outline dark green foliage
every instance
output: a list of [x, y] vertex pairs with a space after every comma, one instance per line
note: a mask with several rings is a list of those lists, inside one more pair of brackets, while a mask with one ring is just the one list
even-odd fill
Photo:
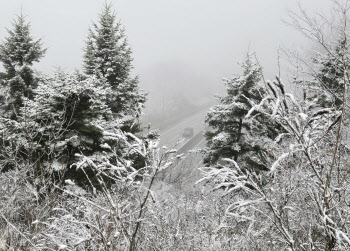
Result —
[[140, 93], [137, 78], [132, 78], [130, 74], [132, 67], [131, 49], [126, 39], [125, 32], [120, 23], [116, 21], [116, 16], [112, 9], [111, 5], [105, 5], [104, 9], [100, 15], [97, 24], [93, 23], [93, 28], [89, 32], [84, 51], [84, 70], [87, 75], [94, 75], [100, 79], [105, 79], [107, 84], [112, 88], [112, 92], [108, 96], [108, 105], [114, 113], [121, 118], [124, 116], [135, 116], [139, 115], [139, 109], [145, 102], [145, 94]]
[[[0, 169], [6, 170], [23, 165], [30, 166], [37, 177], [42, 176], [56, 180], [72, 179], [78, 184], [85, 187], [90, 186], [92, 181], [94, 187], [98, 187], [96, 174], [100, 168], [107, 168], [120, 171], [121, 166], [130, 166], [136, 170], [145, 166], [145, 157], [139, 152], [130, 150], [134, 144], [141, 142], [133, 135], [141, 132], [139, 118], [145, 99], [145, 95], [139, 92], [138, 79], [130, 76], [132, 65], [131, 51], [120, 23], [116, 23], [116, 17], [110, 6], [106, 6], [100, 17], [98, 25], [94, 24], [89, 34], [84, 60], [85, 74], [80, 73], [68, 74], [58, 71], [52, 78], [43, 76], [37, 77], [30, 67], [44, 55], [40, 40], [34, 41], [29, 34], [29, 26], [21, 15], [14, 24], [14, 31], [9, 31], [10, 36], [0, 48], [0, 58], [3, 62], [6, 72], [0, 74], [1, 93], [0, 98], [9, 114], [0, 118]], [[90, 159], [79, 165], [84, 158]], [[109, 179], [104, 177], [106, 183], [110, 183]], [[14, 156], [6, 156], [9, 152]]]
[[87, 156], [91, 156], [98, 152], [104, 151], [101, 146], [103, 142], [103, 128], [98, 126], [104, 126], [104, 117], [112, 116], [106, 105], [106, 93], [110, 89], [102, 89], [100, 82], [95, 79], [90, 79], [80, 80], [79, 75], [67, 75], [59, 71], [54, 78], [41, 82], [36, 90], [36, 95], [32, 101], [24, 97], [26, 105], [19, 109], [16, 120], [3, 118], [0, 122], [1, 142], [3, 147], [0, 152], [0, 161], [3, 160], [0, 166], [8, 170], [12, 165], [10, 156], [2, 158], [6, 152], [15, 152], [14, 160], [17, 165], [20, 163], [26, 163], [39, 171], [44, 168], [50, 175], [59, 172], [65, 172], [68, 167], [80, 159], [75, 154], [82, 154]]
[[128, 44], [120, 22], [116, 23], [116, 16], [112, 9], [111, 5], [105, 5], [105, 8], [99, 16], [99, 20], [98, 24], [93, 24], [93, 31], [90, 29], [84, 59], [86, 74], [96, 74], [101, 77], [105, 77], [112, 86], [117, 86], [128, 78], [130, 73], [132, 59], [131, 56], [131, 50]]
[[23, 103], [23, 97], [33, 99], [33, 90], [37, 85], [37, 83], [32, 66], [34, 62], [38, 62], [44, 55], [47, 50], [42, 48], [41, 40], [35, 40], [30, 34], [30, 25], [26, 22], [24, 17], [21, 14], [13, 23], [13, 29], [8, 31], [8, 37], [0, 45], [0, 60], [3, 64], [5, 72], [1, 73], [0, 77], [2, 84], [1, 99], [1, 103], [6, 113], [10, 111], [10, 116], [14, 119]]
[[317, 104], [322, 107], [341, 107], [343, 97], [344, 83], [344, 72], [347, 72], [350, 64], [348, 43], [346, 39], [340, 39], [337, 43], [334, 49], [324, 54], [318, 53], [316, 57], [312, 59], [317, 69], [313, 75], [313, 80], [308, 83], [308, 87], [312, 89], [311, 94], [307, 96], [318, 99]]

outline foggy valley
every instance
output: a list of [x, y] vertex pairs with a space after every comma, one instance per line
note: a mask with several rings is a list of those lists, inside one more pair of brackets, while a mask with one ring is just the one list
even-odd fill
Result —
[[112, 0], [76, 1], [0, 0], [0, 251], [17, 250], [255, 250], [350, 250], [350, 138], [349, 134], [350, 0], [251, 0], [243, 1], [221, 0]]

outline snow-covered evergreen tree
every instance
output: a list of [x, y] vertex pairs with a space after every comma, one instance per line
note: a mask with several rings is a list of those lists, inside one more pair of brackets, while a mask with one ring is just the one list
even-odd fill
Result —
[[[1, 161], [2, 166], [7, 170], [13, 168], [13, 162], [22, 164], [24, 163], [36, 170], [45, 169], [45, 173], [52, 173], [56, 171], [66, 170], [69, 165], [72, 164], [75, 158], [75, 153], [83, 151], [87, 152], [92, 150], [94, 144], [101, 132], [91, 124], [94, 118], [105, 111], [103, 103], [97, 99], [99, 91], [96, 83], [89, 79], [83, 82], [77, 81], [75, 77], [58, 72], [53, 78], [48, 78], [43, 82], [38, 84], [34, 101], [23, 97], [23, 106], [19, 109], [16, 119], [6, 118], [0, 120], [0, 130], [3, 136], [1, 139], [1, 155], [6, 156], [6, 152], [19, 148], [15, 161], [10, 158], [5, 158]], [[10, 131], [12, 136], [7, 135]], [[39, 171], [33, 173], [39, 174]]]
[[95, 65], [94, 50], [94, 46], [93, 39], [94, 35], [91, 29], [89, 29], [88, 36], [86, 42], [86, 44], [84, 50], [84, 57], [83, 61], [84, 65], [84, 70], [87, 75], [93, 75], [95, 72]]
[[204, 162], [208, 165], [213, 166], [217, 165], [220, 160], [224, 158], [232, 158], [245, 168], [251, 168], [257, 170], [266, 170], [265, 159], [268, 153], [267, 148], [270, 141], [276, 133], [277, 129], [273, 127], [265, 116], [255, 111], [250, 119], [243, 118], [248, 114], [254, 103], [259, 103], [264, 98], [266, 91], [260, 82], [262, 74], [261, 69], [254, 60], [252, 56], [248, 54], [244, 63], [242, 63], [243, 72], [243, 76], [236, 76], [231, 79], [225, 79], [227, 95], [223, 97], [219, 97], [221, 103], [211, 108], [206, 117], [206, 123], [210, 126], [211, 130], [207, 131], [205, 135], [207, 142], [207, 146], [204, 150], [205, 154]]
[[[102, 87], [99, 81], [94, 78], [89, 78], [82, 81], [75, 74], [69, 75], [62, 72], [57, 72], [53, 78], [47, 78], [42, 81], [38, 85], [34, 99], [23, 98], [23, 105], [18, 111], [16, 120], [9, 118], [0, 119], [1, 143], [2, 148], [0, 152], [3, 157], [5, 151], [9, 152], [8, 148], [19, 148], [18, 158], [17, 162], [22, 163], [27, 160], [29, 166], [33, 164], [33, 169], [51, 168], [51, 173], [55, 170], [64, 170], [77, 160], [75, 153], [83, 153], [89, 156], [101, 149], [101, 144], [102, 130], [99, 128], [104, 126], [103, 119], [111, 115], [106, 104], [106, 94], [109, 90]], [[3, 163], [3, 166], [8, 166], [7, 170], [12, 167], [11, 163]], [[6, 133], [12, 132], [11, 138]], [[55, 164], [50, 163], [55, 158]]]
[[341, 106], [343, 97], [342, 96], [344, 88], [344, 72], [347, 71], [350, 64], [350, 55], [349, 46], [346, 37], [336, 41], [334, 47], [330, 49], [324, 53], [318, 52], [317, 54], [313, 59], [314, 67], [315, 71], [310, 74], [314, 77], [311, 81], [307, 82], [308, 88], [312, 93], [310, 98], [317, 98], [318, 102], [316, 103], [322, 107], [335, 107], [339, 108]]
[[116, 22], [116, 14], [112, 11], [112, 6], [106, 4], [102, 12], [99, 16], [98, 24], [94, 23], [92, 28], [89, 32], [86, 44], [84, 58], [84, 70], [87, 75], [96, 75], [97, 78], [106, 80], [106, 84], [112, 88], [112, 92], [109, 96], [109, 106], [114, 114], [118, 114], [120, 118], [126, 115], [135, 117], [140, 112], [139, 108], [145, 103], [145, 95], [140, 92], [138, 85], [138, 79], [131, 76], [132, 62], [131, 49], [127, 41], [124, 30], [120, 22]]
[[[80, 160], [80, 156], [87, 157], [97, 165], [101, 163], [108, 163], [113, 166], [118, 166], [125, 159], [134, 167], [144, 167], [145, 160], [138, 152], [130, 151], [130, 146], [135, 143], [135, 137], [132, 133], [123, 131], [124, 121], [115, 117], [108, 104], [108, 98], [111, 88], [106, 88], [104, 80], [99, 79], [94, 76], [82, 77], [80, 73], [69, 74], [59, 71], [52, 77], [42, 78], [38, 85], [34, 99], [23, 98], [23, 105], [18, 111], [16, 120], [9, 118], [0, 118], [0, 164], [6, 171], [13, 168], [13, 159], [8, 156], [7, 152], [18, 152], [15, 163], [26, 163], [39, 173], [43, 170], [54, 177], [60, 176], [74, 180], [79, 184], [84, 186], [88, 185], [88, 176], [91, 181], [97, 181], [91, 177], [92, 173], [91, 166], [84, 168], [70, 168]], [[152, 132], [148, 136], [153, 137]]]
[[[239, 224], [231, 231], [238, 232], [244, 228], [244, 237], [240, 236], [236, 242], [239, 247], [246, 247], [250, 245], [254, 247], [264, 247], [264, 250], [348, 250], [350, 246], [349, 233], [349, 222], [345, 220], [349, 218], [349, 206], [346, 199], [349, 195], [349, 159], [348, 142], [342, 140], [342, 136], [347, 129], [342, 125], [345, 114], [345, 96], [342, 105], [343, 109], [327, 108], [320, 109], [317, 104], [318, 99], [299, 101], [293, 94], [285, 92], [282, 81], [278, 81], [274, 87], [271, 82], [267, 82], [271, 94], [260, 103], [253, 106], [251, 112], [258, 110], [284, 129], [276, 138], [275, 143], [271, 145], [275, 158], [270, 160], [269, 171], [262, 175], [242, 167], [232, 159], [227, 160], [229, 164], [220, 169], [214, 168], [203, 169], [205, 176], [202, 181], [214, 181], [217, 188], [224, 190], [224, 196], [230, 197], [231, 205], [227, 207], [226, 216], [234, 218]], [[249, 248], [246, 250], [255, 250], [255, 248]], [[250, 117], [249, 112], [246, 118]]]
[[9, 116], [15, 118], [19, 108], [23, 105], [22, 101], [23, 97], [33, 98], [33, 90], [36, 86], [37, 82], [35, 76], [32, 66], [34, 62], [38, 62], [44, 55], [47, 50], [42, 48], [42, 44], [40, 39], [36, 40], [30, 35], [30, 24], [25, 19], [22, 14], [14, 20], [12, 29], [8, 30], [8, 36], [0, 45], [0, 60], [3, 64], [5, 72], [1, 74], [1, 101], [3, 108]]

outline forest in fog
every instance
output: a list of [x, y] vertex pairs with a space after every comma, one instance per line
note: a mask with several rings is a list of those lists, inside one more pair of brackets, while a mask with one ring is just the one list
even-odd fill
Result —
[[[330, 0], [327, 12], [319, 12], [297, 5], [284, 20], [284, 29], [297, 31], [308, 41], [303, 49], [279, 46], [276, 55], [272, 55], [278, 68], [272, 78], [264, 71], [266, 67], [250, 45], [242, 52], [238, 70], [221, 80], [222, 93], [208, 99], [199, 97], [204, 91], [190, 87], [186, 96], [169, 101], [163, 92], [163, 100], [159, 99], [154, 114], [146, 106], [152, 91], [142, 89], [125, 27], [112, 3], [104, 2], [86, 33], [81, 69], [69, 71], [63, 67], [56, 67], [53, 73], [42, 72], [36, 67], [50, 49], [45, 46], [45, 39], [33, 35], [30, 17], [25, 15], [25, 10], [16, 14], [4, 37], [0, 37], [0, 95], [0, 251], [33, 250], [240, 250], [250, 251], [311, 250], [350, 250], [350, 136], [349, 132], [350, 42], [350, 0]], [[205, 129], [187, 126], [176, 143], [165, 137], [172, 126], [185, 124], [184, 120], [204, 110], [206, 115], [200, 123]], [[204, 77], [192, 75], [187, 71], [179, 88], [185, 88], [193, 80], [201, 81]], [[159, 66], [158, 77], [167, 76], [168, 65]], [[173, 85], [168, 92], [179, 95]], [[195, 106], [190, 97], [199, 102]]]

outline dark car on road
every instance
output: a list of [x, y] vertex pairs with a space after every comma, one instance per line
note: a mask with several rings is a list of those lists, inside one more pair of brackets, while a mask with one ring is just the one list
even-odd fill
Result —
[[184, 136], [182, 137], [188, 138], [193, 137], [194, 131], [193, 127], [186, 127], [184, 130], [182, 135]]

